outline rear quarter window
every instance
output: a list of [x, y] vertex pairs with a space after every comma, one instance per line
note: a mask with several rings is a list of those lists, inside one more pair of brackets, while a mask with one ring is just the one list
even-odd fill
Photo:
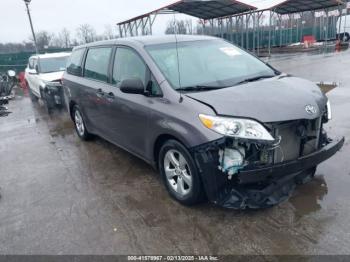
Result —
[[82, 76], [82, 68], [81, 63], [82, 65], [82, 59], [84, 55], [85, 51], [85, 50], [83, 47], [82, 49], [78, 49], [74, 51], [73, 52], [68, 60], [67, 67], [67, 73], [77, 76]]

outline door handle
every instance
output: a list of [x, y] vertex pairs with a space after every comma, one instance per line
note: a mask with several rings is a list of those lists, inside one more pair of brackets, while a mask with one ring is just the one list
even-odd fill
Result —
[[108, 100], [109, 99], [113, 99], [111, 100], [115, 99], [115, 96], [113, 92], [109, 92], [107, 95]]
[[100, 97], [104, 96], [104, 93], [102, 89], [97, 89], [96, 93], [98, 97], [102, 98]]

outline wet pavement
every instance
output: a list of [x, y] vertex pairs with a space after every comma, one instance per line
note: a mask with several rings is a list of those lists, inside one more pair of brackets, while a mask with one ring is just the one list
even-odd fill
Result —
[[327, 128], [332, 135], [344, 136], [348, 139], [342, 151], [319, 167], [315, 179], [310, 183], [298, 188], [290, 200], [270, 209], [254, 211], [240, 211], [226, 210], [207, 203], [190, 208], [182, 206], [169, 197], [157, 173], [144, 162], [104, 140], [98, 138], [90, 142], [80, 141], [67, 114], [56, 112], [50, 117], [39, 104], [33, 104], [27, 96], [19, 94], [9, 106], [14, 113], [0, 120], [0, 254], [211, 254], [350, 254], [350, 169], [349, 165], [350, 117], [350, 51], [339, 54], [285, 59], [279, 59], [271, 63], [283, 71], [307, 78], [313, 81], [341, 82], [340, 86], [328, 93], [333, 105], [334, 119]]

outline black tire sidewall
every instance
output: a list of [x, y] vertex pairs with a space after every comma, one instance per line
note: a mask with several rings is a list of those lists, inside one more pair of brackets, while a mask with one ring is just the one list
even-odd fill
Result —
[[[185, 146], [175, 140], [169, 140], [164, 143], [160, 150], [159, 154], [158, 165], [159, 170], [166, 188], [172, 198], [173, 198], [182, 204], [187, 205], [194, 205], [204, 200], [204, 194], [202, 184], [199, 172], [197, 167], [193, 158]], [[167, 152], [173, 149], [179, 151], [185, 158], [189, 166], [191, 172], [192, 180], [193, 186], [192, 184], [192, 189], [190, 193], [184, 197], [182, 197], [175, 192], [170, 186], [165, 174], [164, 165], [164, 158]]]

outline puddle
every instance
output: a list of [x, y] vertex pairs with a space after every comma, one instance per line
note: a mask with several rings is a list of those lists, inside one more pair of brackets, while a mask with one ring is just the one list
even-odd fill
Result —
[[296, 213], [297, 215], [302, 216], [308, 215], [314, 212], [319, 211], [322, 207], [322, 202], [324, 198], [328, 193], [328, 188], [325, 180], [323, 176], [316, 176], [312, 181], [304, 185], [299, 186], [296, 191], [294, 196], [289, 200], [291, 204], [295, 207]]

